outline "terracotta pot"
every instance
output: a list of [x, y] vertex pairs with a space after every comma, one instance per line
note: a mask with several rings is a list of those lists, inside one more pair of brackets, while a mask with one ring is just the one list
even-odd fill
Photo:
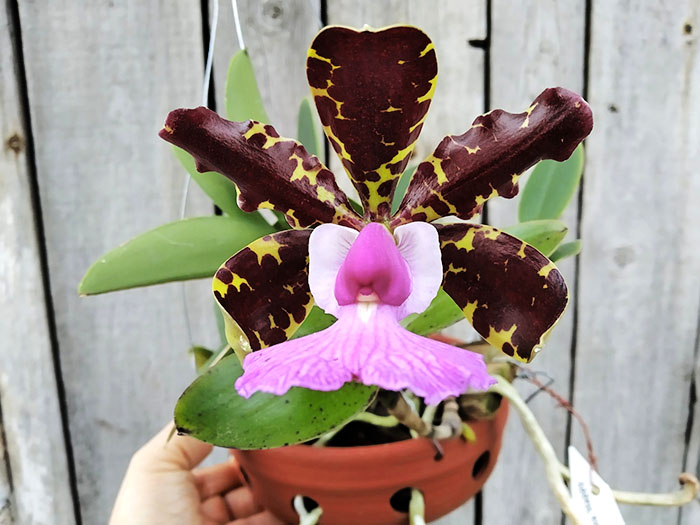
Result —
[[426, 504], [426, 520], [432, 521], [454, 510], [478, 492], [492, 471], [501, 447], [501, 440], [508, 410], [507, 403], [503, 402], [493, 420], [482, 420], [471, 424], [477, 438], [476, 443], [469, 443], [459, 437], [442, 441], [445, 457], [436, 461], [436, 450], [429, 439], [415, 439], [386, 444], [357, 447], [327, 447], [295, 446], [264, 450], [232, 451], [241, 468], [242, 476], [253, 492], [256, 500], [287, 523], [298, 523], [298, 517], [293, 508], [293, 498], [298, 494], [311, 498], [323, 508], [321, 523], [333, 525], [352, 524], [408, 524], [407, 511], [411, 486], [420, 489], [424, 495]]

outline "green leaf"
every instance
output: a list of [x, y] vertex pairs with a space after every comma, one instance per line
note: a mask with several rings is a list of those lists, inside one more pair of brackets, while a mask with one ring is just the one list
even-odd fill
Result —
[[298, 141], [302, 143], [308, 152], [318, 157], [321, 155], [321, 149], [318, 129], [316, 125], [316, 118], [315, 113], [308, 98], [303, 98], [300, 105], [298, 116], [297, 137]]
[[241, 211], [237, 204], [237, 191], [234, 183], [219, 173], [211, 172], [199, 173], [195, 167], [195, 162], [192, 156], [183, 149], [173, 146], [173, 152], [181, 164], [194, 180], [221, 210], [229, 216], [260, 223], [265, 222], [263, 217], [257, 212], [248, 213]]
[[189, 351], [193, 356], [196, 370], [199, 373], [204, 370], [206, 365], [210, 360], [215, 353], [215, 352], [204, 347], [200, 346], [194, 346], [189, 349]]
[[420, 335], [425, 335], [437, 332], [465, 318], [464, 314], [459, 307], [445, 291], [441, 288], [438, 293], [429, 306], [425, 311], [419, 314], [413, 314], [405, 318], [401, 324], [408, 330]]
[[311, 311], [302, 324], [293, 335], [292, 339], [306, 336], [325, 329], [332, 325], [337, 320], [334, 316], [326, 313], [317, 306], [313, 306]]
[[264, 123], [269, 123], [269, 119], [266, 113], [258, 87], [251, 61], [246, 49], [237, 52], [231, 60], [226, 77], [225, 96], [226, 115], [229, 120], [240, 122], [251, 119]]
[[89, 295], [167, 282], [212, 277], [221, 264], [235, 253], [256, 239], [271, 232], [272, 228], [266, 223], [262, 225], [223, 216], [212, 216], [185, 219], [160, 226], [135, 238], [105, 254], [89, 268], [79, 286], [79, 294]]
[[581, 252], [582, 246], [581, 240], [576, 240], [562, 244], [550, 255], [550, 259], [554, 262], [573, 256], [577, 255]]
[[523, 222], [504, 228], [504, 231], [533, 246], [546, 256], [549, 256], [558, 246], [567, 234], [568, 230], [565, 224], [557, 220], [535, 220], [531, 221]]
[[414, 165], [407, 168], [402, 175], [396, 187], [395, 192], [393, 197], [391, 213], [393, 214], [397, 211], [400, 204], [406, 192], [411, 179], [418, 165]]
[[330, 392], [321, 392], [298, 387], [291, 388], [285, 395], [279, 396], [259, 392], [247, 399], [238, 395], [234, 386], [235, 380], [242, 375], [242, 368], [235, 354], [222, 359], [219, 363], [195, 380], [180, 397], [175, 408], [175, 421], [178, 431], [218, 446], [242, 449], [270, 448], [307, 441], [317, 437], [345, 422], [368, 406], [375, 394], [377, 388], [349, 382], [339, 390]]
[[559, 219], [578, 187], [583, 169], [584, 161], [583, 145], [579, 145], [568, 160], [561, 162], [546, 160], [539, 162], [529, 177], [529, 178], [522, 192], [518, 211], [519, 221], [522, 222], [540, 219]]

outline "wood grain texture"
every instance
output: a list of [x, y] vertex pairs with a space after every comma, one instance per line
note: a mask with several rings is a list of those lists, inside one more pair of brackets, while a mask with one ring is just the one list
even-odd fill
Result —
[[[484, 50], [470, 46], [468, 41], [486, 38], [486, 18], [485, 1], [463, 2], [453, 0], [436, 3], [423, 0], [377, 2], [369, 0], [356, 1], [330, 0], [327, 9], [328, 23], [361, 27], [366, 24], [376, 28], [389, 25], [403, 23], [420, 27], [434, 41], [438, 63], [438, 82], [426, 121], [412, 157], [414, 162], [419, 162], [432, 152], [442, 138], [449, 134], [460, 134], [467, 130], [475, 117], [483, 112], [484, 104], [483, 76], [484, 68]], [[474, 520], [473, 502], [469, 503], [436, 523], [443, 525], [453, 525], [470, 523]], [[450, 335], [474, 341], [474, 332], [465, 320], [448, 331]], [[338, 179], [345, 182], [344, 189], [349, 189], [349, 182], [336, 156], [332, 151], [330, 165]]]
[[[697, 36], [686, 34], [685, 24], [697, 25], [697, 2], [642, 3], [615, 1], [593, 4], [589, 95], [597, 124], [588, 142], [583, 204], [581, 269], [574, 402], [589, 423], [603, 478], [616, 488], [641, 491], [665, 491], [674, 489], [682, 466], [698, 313], [700, 282], [700, 207], [696, 206], [700, 188], [697, 167], [700, 161], [700, 59]], [[677, 509], [624, 507], [622, 511], [628, 523], [641, 524], [676, 523]], [[584, 451], [581, 435], [575, 427], [574, 443]]]
[[[260, 2], [242, 1], [238, 3], [244, 41], [252, 60], [258, 84], [270, 122], [281, 135], [296, 138], [298, 109], [302, 98], [310, 96], [306, 75], [306, 65], [307, 50], [314, 36], [320, 28], [320, 1], [316, 0], [265, 0]], [[223, 115], [226, 73], [232, 56], [239, 48], [236, 36], [230, 2], [221, 2], [219, 14], [220, 30], [217, 37], [214, 66], [215, 88], [219, 113]], [[210, 13], [212, 9], [213, 0], [210, 4]]]
[[[0, 253], [0, 335], [0, 399], [1, 403], [0, 433], [0, 523], [11, 523], [10, 510], [18, 524], [35, 524], [52, 523], [68, 525], [75, 522], [66, 455], [47, 317], [34, 212], [32, 202], [29, 163], [26, 146], [28, 136], [22, 120], [18, 60], [11, 39], [19, 39], [17, 30], [8, 18], [9, 4], [3, 1], [0, 10]], [[9, 465], [4, 465], [5, 457], [9, 458]]]
[[[36, 146], [36, 160], [61, 360], [76, 467], [83, 523], [105, 523], [131, 454], [171, 417], [174, 402], [193, 377], [192, 365], [185, 354], [187, 343], [179, 284], [84, 299], [76, 295], [77, 282], [90, 263], [109, 249], [143, 231], [178, 217], [183, 176], [169, 149], [156, 135], [168, 111], [177, 106], [199, 104], [202, 66], [202, 41], [199, 2], [183, 1], [171, 2], [54, 2], [49, 10], [43, 2], [20, 2], [30, 107]], [[204, 305], [193, 305], [193, 311], [211, 319], [211, 299], [207, 293]], [[41, 281], [22, 277], [18, 282], [35, 286]], [[205, 203], [200, 210], [209, 213], [212, 205]], [[49, 380], [38, 375], [36, 382]]]
[[[584, 14], [585, 4], [584, 0], [509, 2], [494, 0], [492, 6], [491, 79], [491, 107], [520, 112], [527, 108], [533, 99], [547, 87], [562, 86], [580, 93], [583, 89], [584, 37]], [[556, 499], [547, 488], [544, 466], [514, 413], [508, 423], [500, 460], [486, 487], [484, 502], [484, 523], [554, 524], [559, 522], [561, 513]], [[569, 397], [570, 351], [573, 338], [573, 306], [576, 298], [573, 294], [575, 271], [574, 259], [570, 259], [558, 265], [570, 289], [570, 303], [542, 351], [529, 366], [531, 370], [545, 373], [537, 379], [547, 382], [546, 374], [554, 379], [552, 387], [565, 397]], [[530, 402], [530, 406], [562, 460], [565, 459], [567, 414], [547, 393], [541, 393]], [[517, 222], [518, 196], [513, 200], [495, 199], [488, 202], [489, 223], [502, 228]], [[577, 207], [575, 197], [562, 219], [570, 228], [567, 240], [575, 238]], [[524, 380], [516, 380], [516, 386], [522, 395], [526, 396], [535, 391], [536, 387]], [[509, 494], [507, 506], [503, 504], [504, 494]], [[520, 183], [521, 189], [528, 179], [525, 175]], [[513, 486], [524, 487], [515, 492]]]

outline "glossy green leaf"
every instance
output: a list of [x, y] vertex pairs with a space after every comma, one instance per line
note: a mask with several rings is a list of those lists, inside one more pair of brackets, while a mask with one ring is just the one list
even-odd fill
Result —
[[305, 336], [325, 329], [332, 325], [337, 320], [334, 316], [326, 313], [317, 306], [313, 306], [309, 314], [302, 324], [297, 330], [292, 337], [293, 339]]
[[174, 281], [211, 277], [225, 260], [254, 240], [273, 231], [267, 223], [263, 225], [223, 216], [212, 216], [185, 219], [160, 226], [133, 239], [105, 254], [89, 268], [79, 286], [79, 294], [89, 295]]
[[321, 147], [318, 128], [316, 122], [316, 115], [308, 98], [304, 98], [301, 102], [298, 115], [297, 140], [302, 143], [308, 152], [318, 157], [321, 155]]
[[529, 177], [525, 186], [522, 191], [519, 205], [518, 216], [520, 222], [542, 219], [558, 219], [562, 214], [575, 193], [580, 181], [584, 163], [583, 145], [579, 145], [568, 160], [561, 162], [546, 160], [539, 162]]
[[419, 314], [413, 314], [407, 317], [402, 321], [402, 325], [410, 331], [420, 335], [428, 335], [439, 331], [463, 319], [465, 314], [462, 311], [447, 293], [441, 288], [438, 293], [429, 306], [425, 311]]
[[191, 435], [201, 440], [218, 446], [242, 449], [272, 448], [307, 441], [317, 437], [345, 422], [368, 406], [374, 397], [377, 388], [349, 382], [340, 391], [322, 392], [296, 387], [281, 396], [258, 392], [248, 399], [238, 396], [234, 386], [235, 380], [242, 375], [242, 368], [235, 354], [222, 359], [219, 363], [195, 380], [181, 396], [175, 408], [175, 422], [179, 432]]
[[232, 217], [240, 217], [246, 220], [259, 223], [265, 222], [263, 217], [258, 212], [248, 213], [244, 212], [237, 206], [237, 191], [234, 183], [219, 173], [211, 172], [199, 173], [196, 169], [193, 157], [183, 149], [173, 146], [173, 152], [181, 164], [193, 179], [212, 200], [223, 212]]
[[568, 229], [565, 224], [557, 220], [535, 220], [531, 221], [523, 222], [504, 228], [504, 231], [533, 246], [547, 257], [557, 248], [568, 232]]
[[406, 192], [411, 179], [418, 165], [414, 165], [407, 168], [402, 175], [395, 189], [395, 192], [393, 197], [391, 214], [393, 214], [397, 211], [402, 200]]
[[246, 49], [237, 52], [231, 60], [227, 73], [225, 89], [225, 103], [227, 119], [234, 121], [241, 122], [250, 119], [265, 123], [269, 122], [258, 87], [251, 61]]
[[550, 255], [550, 259], [554, 262], [573, 256], [577, 255], [581, 252], [582, 246], [581, 240], [576, 240], [562, 244]]

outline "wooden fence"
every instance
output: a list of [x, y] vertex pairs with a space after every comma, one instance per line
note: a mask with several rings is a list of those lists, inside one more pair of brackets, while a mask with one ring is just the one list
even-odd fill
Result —
[[[205, 41], [212, 6], [198, 0], [167, 1], [3, 0], [0, 10], [0, 282], [0, 524], [104, 524], [131, 453], [169, 418], [175, 399], [192, 378], [180, 285], [168, 285], [85, 299], [77, 297], [76, 286], [88, 265], [105, 251], [147, 229], [178, 218], [184, 176], [167, 145], [155, 136], [170, 108], [199, 105]], [[436, 42], [441, 78], [416, 155], [425, 156], [444, 134], [465, 131], [474, 116], [493, 106], [521, 112], [543, 88], [559, 84], [584, 93], [594, 109], [595, 128], [587, 143], [582, 193], [566, 217], [573, 234], [584, 238], [584, 254], [562, 266], [573, 293], [572, 305], [534, 366], [555, 378], [554, 388], [573, 401], [590, 426], [601, 473], [614, 487], [643, 491], [671, 491], [681, 470], [697, 471], [700, 452], [700, 404], [695, 403], [698, 376], [698, 304], [700, 293], [700, 110], [700, 2], [601, 0], [446, 0], [440, 1], [240, 0], [243, 30], [271, 118], [282, 135], [294, 135], [298, 101], [307, 94], [304, 67], [307, 46], [322, 23], [381, 26], [405, 21], [422, 27]], [[516, 417], [510, 420], [501, 460], [477, 503], [469, 503], [442, 524], [559, 524], [561, 514], [545, 483], [543, 468]], [[561, 455], [570, 442], [584, 449], [579, 427], [545, 394], [530, 403]], [[186, 286], [195, 342], [213, 345], [216, 338], [207, 282]], [[229, 2], [222, 1], [214, 67], [214, 92], [220, 108], [226, 64], [237, 48]], [[683, 509], [623, 508], [628, 524], [700, 524], [700, 501]], [[498, 227], [515, 221], [514, 202], [489, 203], [487, 220]], [[194, 188], [187, 205], [189, 215], [212, 213], [207, 199]], [[517, 383], [524, 393], [532, 389], [525, 381]]]

